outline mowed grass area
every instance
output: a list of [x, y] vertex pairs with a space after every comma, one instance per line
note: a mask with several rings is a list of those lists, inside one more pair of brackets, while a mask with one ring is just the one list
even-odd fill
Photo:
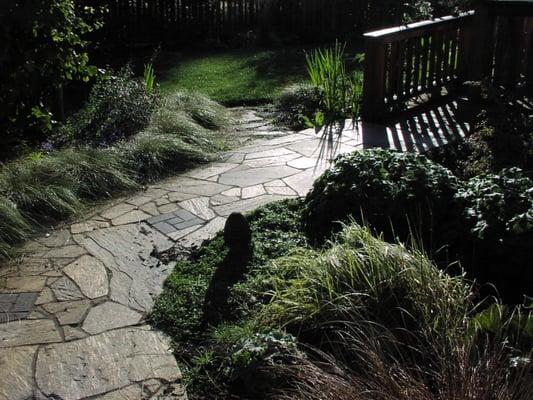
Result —
[[157, 80], [163, 92], [169, 91], [176, 88], [185, 89], [199, 92], [225, 105], [233, 106], [246, 104], [251, 105], [272, 102], [282, 89], [289, 84], [307, 81], [307, 72], [305, 64], [305, 49], [300, 47], [293, 47], [276, 50], [253, 49], [241, 50], [227, 50], [211, 52], [202, 52], [189, 54], [164, 52], [158, 58], [156, 65]]
[[[272, 49], [246, 49], [206, 51], [193, 53], [187, 52], [182, 53], [165, 51], [160, 54], [155, 62], [156, 78], [162, 91], [166, 92], [175, 89], [186, 89], [200, 93], [227, 106], [248, 105], [253, 105], [273, 102], [285, 87], [291, 84], [300, 83], [309, 81], [306, 65], [306, 54], [320, 47], [331, 47], [331, 42], [318, 46], [295, 46]], [[345, 51], [346, 63], [349, 69], [360, 68], [359, 64], [354, 61], [355, 55], [362, 51], [361, 45], [357, 43], [348, 43]]]

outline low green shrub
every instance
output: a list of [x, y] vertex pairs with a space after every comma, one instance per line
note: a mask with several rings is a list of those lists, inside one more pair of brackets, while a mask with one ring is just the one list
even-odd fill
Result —
[[[26, 238], [28, 232], [31, 230], [28, 222], [22, 215], [14, 203], [1, 195], [0, 196], [0, 258], [3, 256], [8, 254], [10, 250], [10, 244], [22, 241]], [[6, 187], [3, 184], [2, 187]]]
[[278, 118], [279, 122], [286, 125], [290, 128], [296, 130], [300, 130], [306, 128], [305, 117], [312, 118], [320, 109], [320, 103], [321, 95], [320, 90], [315, 86], [308, 84], [294, 84], [284, 89], [276, 100], [275, 105], [278, 112]]
[[454, 278], [441, 271], [422, 253], [416, 250], [408, 250], [402, 246], [388, 243], [372, 235], [369, 229], [353, 225], [345, 228], [326, 251], [314, 250], [301, 250], [274, 261], [282, 272], [272, 276], [272, 300], [262, 309], [259, 319], [267, 326], [286, 328], [295, 333], [301, 338], [309, 338], [315, 346], [325, 339], [334, 342], [334, 329], [343, 332], [349, 327], [360, 329], [370, 320], [367, 331], [372, 330], [372, 326], [385, 327], [399, 339], [409, 342], [427, 337], [448, 337], [456, 332], [471, 305], [469, 299], [471, 290], [461, 277]]
[[303, 217], [307, 233], [312, 237], [320, 241], [327, 237], [334, 228], [334, 223], [351, 216], [361, 223], [366, 222], [378, 233], [385, 233], [390, 240], [397, 236], [404, 240], [411, 234], [423, 240], [429, 249], [434, 243], [443, 244], [437, 236], [454, 235], [455, 226], [448, 226], [449, 216], [453, 211], [453, 198], [459, 186], [458, 180], [446, 169], [419, 155], [375, 149], [356, 152], [338, 157], [333, 167], [316, 180], [311, 191], [306, 197], [306, 206]]
[[60, 134], [71, 136], [74, 142], [93, 145], [106, 146], [130, 137], [145, 128], [149, 123], [152, 113], [157, 107], [158, 97], [155, 92], [147, 90], [145, 82], [141, 79], [135, 78], [130, 68], [125, 66], [118, 74], [107, 73], [100, 77], [91, 90], [87, 104], [77, 113], [70, 118]]
[[153, 113], [148, 130], [155, 133], [166, 135], [175, 135], [183, 142], [191, 146], [195, 146], [201, 149], [211, 151], [220, 150], [223, 146], [224, 142], [220, 137], [217, 141], [217, 136], [216, 132], [221, 131], [228, 127], [231, 121], [229, 114], [226, 108], [215, 102], [203, 96], [190, 92], [177, 90], [166, 95], [157, 110]]
[[208, 140], [205, 148], [191, 145], [183, 141], [179, 136], [173, 135], [155, 134], [148, 131], [139, 134], [131, 140], [124, 144], [114, 151], [119, 154], [120, 161], [124, 168], [132, 173], [137, 181], [143, 182], [152, 181], [171, 172], [183, 170], [199, 163], [207, 162], [210, 158], [210, 151], [212, 147], [216, 147]]
[[533, 183], [519, 168], [503, 169], [499, 174], [490, 174], [473, 178], [466, 183], [457, 193], [456, 198], [463, 210], [462, 219], [469, 231], [468, 247], [463, 246], [462, 253], [466, 255], [472, 252], [471, 258], [464, 258], [469, 271], [483, 282], [493, 282], [506, 301], [518, 303], [522, 302], [522, 295], [533, 295], [533, 272], [530, 267], [533, 263], [533, 255], [531, 251], [531, 243], [533, 243]]

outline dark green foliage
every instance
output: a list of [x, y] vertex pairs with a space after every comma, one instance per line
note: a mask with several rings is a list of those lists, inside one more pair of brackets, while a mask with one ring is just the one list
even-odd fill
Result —
[[296, 84], [288, 87], [283, 90], [276, 101], [276, 108], [279, 114], [278, 117], [279, 122], [286, 125], [291, 129], [298, 130], [307, 128], [304, 117], [311, 118], [319, 111], [321, 98], [320, 89], [312, 85], [306, 84]]
[[[223, 266], [227, 259], [228, 249], [224, 243], [223, 234], [219, 233], [216, 238], [203, 245], [198, 253], [194, 254], [191, 259], [178, 261], [174, 271], [166, 281], [165, 290], [156, 303], [152, 316], [154, 323], [170, 334], [174, 339], [179, 340], [197, 336], [201, 330], [201, 324], [203, 317], [203, 304], [211, 278], [216, 271]], [[276, 203], [260, 208], [248, 217], [252, 233], [253, 252], [247, 267], [249, 275], [253, 276], [258, 274], [268, 260], [284, 255], [292, 248], [305, 244], [305, 238], [302, 234], [300, 224], [301, 201], [288, 200]], [[246, 287], [241, 289], [237, 294], [233, 294], [230, 303], [236, 305], [232, 315], [226, 315], [229, 319], [241, 316], [256, 304], [258, 300], [248, 297], [249, 291]], [[242, 293], [245, 297], [239, 298]]]
[[144, 81], [133, 77], [132, 71], [126, 67], [117, 74], [106, 74], [99, 78], [92, 89], [87, 103], [83, 109], [69, 119], [67, 127], [75, 142], [94, 145], [107, 146], [121, 140], [126, 139], [145, 128], [149, 123], [151, 116], [157, 105], [157, 96], [152, 92], [147, 91]]
[[74, 80], [86, 80], [96, 72], [96, 68], [89, 65], [85, 35], [101, 26], [94, 7], [81, 7], [72, 0], [23, 0], [14, 2], [10, 1], [3, 2], [0, 11], [0, 40], [2, 47], [0, 54], [0, 118], [3, 134], [11, 134], [25, 130], [27, 136], [29, 127], [39, 128], [50, 128], [53, 117], [50, 113], [52, 98], [56, 95], [55, 90], [66, 82]]
[[501, 91], [489, 86], [475, 82], [469, 84], [470, 91], [476, 93], [470, 97], [483, 105], [484, 110], [479, 114], [472, 128], [472, 132], [465, 140], [458, 143], [453, 143], [428, 151], [428, 157], [452, 170], [455, 175], [464, 180], [478, 175], [490, 173], [497, 173], [503, 168], [520, 167], [530, 178], [533, 173], [533, 119], [529, 110], [524, 107], [520, 97], [508, 91]]
[[294, 84], [283, 90], [276, 102], [276, 108], [279, 113], [279, 121], [294, 130], [304, 129], [306, 126], [304, 117], [311, 118], [319, 111], [320, 101], [321, 96], [320, 91], [317, 87], [309, 84]]
[[380, 150], [370, 150], [339, 157], [334, 166], [316, 181], [306, 200], [304, 219], [307, 233], [320, 242], [334, 229], [334, 222], [352, 217], [361, 222], [366, 222], [375, 232], [384, 233], [388, 241], [397, 237], [404, 241], [413, 233], [417, 240], [433, 258], [445, 267], [455, 261], [460, 261], [470, 276], [482, 283], [493, 283], [507, 302], [520, 303], [524, 294], [532, 296], [533, 274], [529, 266], [533, 264], [533, 258], [530, 247], [533, 242], [533, 183], [518, 169], [503, 170], [500, 175], [485, 175], [463, 182], [454, 177], [450, 171], [430, 161], [426, 157]]
[[[18, 242], [24, 240], [27, 234], [30, 230], [30, 226], [12, 201], [0, 196], [0, 257], [8, 253], [10, 249], [10, 243]], [[0, 181], [3, 185], [4, 182]]]
[[[483, 282], [493, 282], [506, 301], [519, 303], [523, 300], [522, 295], [533, 295], [533, 254], [530, 247], [533, 242], [533, 182], [517, 168], [501, 170], [500, 174], [480, 176], [470, 180], [458, 192], [456, 197], [462, 208], [464, 221], [470, 232], [466, 247], [463, 243], [462, 250], [469, 271]], [[468, 254], [473, 247], [471, 259]]]
[[468, 181], [467, 185], [458, 191], [457, 198], [465, 205], [465, 218], [471, 228], [472, 233], [480, 240], [496, 237], [501, 238], [502, 234], [519, 235], [533, 230], [533, 183], [519, 168], [503, 169], [498, 175], [494, 174], [476, 177]]
[[169, 334], [176, 340], [180, 340], [193, 337], [198, 334], [203, 317], [203, 305], [210, 279], [216, 269], [223, 261], [228, 251], [224, 243], [222, 234], [218, 234], [209, 244], [202, 246], [198, 253], [189, 260], [178, 261], [172, 273], [166, 281], [164, 291], [157, 301], [152, 312], [152, 320], [155, 325]]
[[455, 227], [448, 225], [447, 220], [453, 209], [453, 198], [459, 185], [458, 180], [446, 169], [430, 161], [424, 157], [412, 154], [387, 151], [379, 150], [366, 150], [338, 157], [333, 167], [327, 171], [315, 182], [312, 191], [307, 195], [304, 220], [308, 234], [318, 240], [325, 238], [332, 230], [336, 221], [343, 220], [350, 216], [361, 222], [366, 220], [377, 233], [385, 233], [389, 239], [397, 236], [405, 240], [411, 233], [423, 239], [430, 248], [434, 242], [444, 244], [433, 237], [438, 233], [442, 235], [450, 229], [450, 235]]

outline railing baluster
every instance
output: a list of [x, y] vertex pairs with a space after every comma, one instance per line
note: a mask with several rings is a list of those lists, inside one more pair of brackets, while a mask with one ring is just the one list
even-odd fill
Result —
[[391, 43], [390, 67], [391, 67], [389, 83], [390, 85], [390, 100], [393, 101], [393, 95], [399, 96], [397, 89], [398, 87], [398, 74], [399, 68], [398, 70], [399, 60], [399, 44], [400, 43], [396, 42]]
[[422, 37], [418, 37], [414, 39], [413, 38], [414, 68], [412, 84], [413, 91], [412, 92], [413, 95], [418, 93], [419, 91], [420, 73], [422, 49], [421, 43]]
[[406, 41], [406, 48], [407, 46], [404, 67], [405, 71], [404, 94], [406, 98], [410, 97], [410, 93], [412, 77], [413, 65], [413, 42], [411, 38]]
[[451, 33], [451, 45], [450, 49], [451, 53], [450, 58], [450, 68], [449, 73], [452, 80], [456, 79], [458, 75], [457, 72], [457, 61], [458, 39], [458, 33], [457, 29], [454, 29]]
[[421, 64], [422, 62], [421, 69], [421, 90], [427, 90], [428, 86], [428, 77], [429, 67], [428, 67], [430, 47], [429, 39], [429, 35], [422, 36], [422, 59]]

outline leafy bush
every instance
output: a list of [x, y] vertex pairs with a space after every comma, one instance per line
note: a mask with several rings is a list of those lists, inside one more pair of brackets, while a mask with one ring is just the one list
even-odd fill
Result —
[[498, 175], [488, 175], [476, 177], [468, 181], [467, 185], [458, 192], [457, 196], [465, 205], [465, 217], [477, 238], [482, 240], [493, 237], [500, 237], [503, 233], [519, 235], [533, 230], [533, 182], [517, 168], [503, 169]]
[[483, 282], [493, 282], [506, 301], [521, 303], [523, 294], [532, 295], [533, 281], [531, 242], [533, 244], [533, 182], [517, 168], [503, 169], [500, 174], [480, 176], [472, 179], [458, 191], [456, 199], [462, 205], [464, 222], [469, 229], [471, 237], [469, 248], [464, 248], [462, 253], [467, 254], [473, 249], [472, 259], [466, 259], [470, 271]]
[[530, 179], [517, 169], [504, 170], [500, 175], [488, 175], [461, 182], [448, 170], [421, 156], [378, 150], [369, 150], [339, 157], [333, 168], [323, 174], [315, 183], [313, 189], [307, 196], [304, 220], [307, 233], [320, 242], [332, 231], [335, 222], [351, 216], [360, 222], [365, 222], [378, 233], [384, 233], [388, 240], [399, 238], [405, 242], [413, 233], [417, 241], [440, 263], [446, 266], [459, 260], [471, 278], [477, 279], [482, 283], [493, 283], [506, 301], [520, 303], [524, 294], [532, 295], [533, 275], [528, 266], [533, 264], [533, 259], [529, 247], [533, 239], [533, 205], [532, 200], [533, 186]]
[[130, 68], [126, 67], [116, 74], [106, 74], [99, 78], [92, 89], [86, 106], [79, 112], [69, 119], [67, 127], [75, 142], [103, 146], [110, 145], [120, 140], [126, 139], [145, 128], [149, 123], [151, 116], [157, 105], [157, 97], [155, 93], [147, 91], [143, 80], [134, 78], [133, 73]]
[[321, 95], [320, 90], [315, 86], [308, 84], [294, 84], [284, 89], [276, 101], [276, 108], [279, 113], [279, 121], [292, 129], [297, 130], [304, 129], [306, 126], [304, 117], [311, 118], [319, 111]]
[[442, 245], [442, 238], [448, 236], [453, 238], [458, 232], [453, 233], [456, 227], [448, 224], [449, 217], [453, 211], [453, 198], [459, 186], [458, 180], [446, 169], [430, 161], [422, 156], [376, 149], [360, 151], [338, 157], [333, 167], [316, 180], [311, 191], [306, 198], [306, 206], [303, 217], [308, 235], [320, 241], [331, 232], [336, 221], [343, 220], [350, 216], [361, 222], [366, 221], [378, 233], [385, 233], [390, 240], [397, 236], [404, 240], [412, 233], [424, 241], [430, 249], [434, 243]]

